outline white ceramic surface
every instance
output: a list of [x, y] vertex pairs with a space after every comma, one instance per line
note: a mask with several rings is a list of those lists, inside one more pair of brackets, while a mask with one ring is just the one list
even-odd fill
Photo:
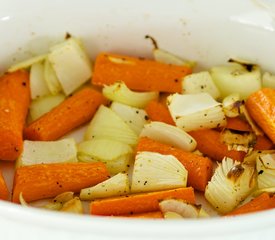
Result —
[[[244, 58], [259, 64], [265, 69], [275, 72], [274, 60], [275, 46], [275, 40], [274, 1], [270, 0], [227, 0], [134, 0], [50, 0], [46, 1], [38, 0], [0, 0], [0, 30], [1, 34], [0, 43], [0, 71], [4, 71], [11, 63], [32, 55], [46, 51], [48, 46], [61, 39], [67, 31], [76, 36], [82, 37], [92, 58], [100, 51], [110, 51], [141, 56], [150, 56], [151, 43], [143, 37], [148, 34], [157, 39], [159, 46], [187, 59], [196, 60], [199, 64], [199, 68], [204, 68], [225, 62], [230, 57]], [[163, 221], [102, 218], [86, 216], [78, 216], [48, 212], [35, 209], [27, 209], [10, 203], [0, 202], [0, 239], [6, 240], [13, 239], [27, 240], [36, 239], [140, 239], [251, 239], [274, 239], [275, 233], [275, 211], [271, 211], [234, 218], [218, 218], [196, 221]], [[11, 170], [4, 174], [11, 186]], [[7, 164], [1, 164], [7, 169]]]

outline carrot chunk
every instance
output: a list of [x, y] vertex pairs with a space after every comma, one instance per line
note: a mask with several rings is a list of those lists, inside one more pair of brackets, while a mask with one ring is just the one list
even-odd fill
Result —
[[265, 136], [257, 136], [256, 143], [254, 146], [254, 149], [257, 150], [270, 150], [274, 148], [274, 145], [270, 139]]
[[9, 192], [5, 181], [1, 171], [0, 172], [0, 199], [4, 200], [8, 200], [9, 196]]
[[59, 138], [67, 133], [73, 129], [89, 121], [93, 116], [98, 108], [102, 104], [106, 104], [107, 101], [102, 94], [90, 88], [84, 88], [71, 97], [70, 97], [49, 112], [42, 116], [38, 119], [25, 128], [24, 133], [26, 139], [44, 141], [55, 140]]
[[23, 130], [30, 100], [30, 95], [29, 76], [28, 72], [24, 71], [15, 71], [17, 72], [10, 73], [3, 75], [0, 79], [0, 160], [15, 160], [20, 154], [22, 150], [23, 144]]
[[162, 219], [164, 218], [162, 212], [160, 211], [154, 211], [154, 212], [138, 213], [132, 214], [120, 215], [123, 217], [138, 218], [145, 218], [149, 219], [147, 218], [154, 219]]
[[225, 157], [229, 157], [233, 159], [238, 161], [242, 161], [245, 157], [246, 153], [242, 151], [228, 150], [228, 149], [227, 145], [223, 143], [220, 139], [220, 132], [210, 129], [204, 129], [202, 130], [198, 130], [189, 132], [189, 133], [197, 142], [197, 149], [207, 156], [214, 160], [219, 161], [223, 161], [221, 160]]
[[168, 155], [172, 155], [176, 157], [184, 166], [188, 172], [188, 178], [187, 182], [188, 186], [191, 186], [200, 191], [204, 191], [206, 186], [212, 175], [213, 165], [212, 161], [208, 158], [197, 155], [193, 153], [182, 150], [156, 141], [146, 137], [139, 138], [139, 141], [136, 150], [137, 152], [146, 151], [157, 152], [161, 154]]
[[69, 163], [47, 164], [41, 164], [21, 167], [17, 168], [14, 178], [13, 199], [12, 197], [13, 202], [19, 202], [19, 195], [21, 191], [25, 199], [28, 202], [41, 199], [53, 197], [63, 192], [69, 191], [78, 192], [82, 189], [88, 187], [95, 185], [107, 179], [109, 174], [106, 167], [103, 163], [97, 162], [99, 163]]
[[255, 212], [270, 209], [275, 208], [275, 196], [271, 194], [271, 195], [267, 193], [262, 193], [262, 194], [255, 198], [254, 199], [238, 208], [227, 214], [227, 216], [230, 216], [242, 214]]
[[244, 120], [243, 120], [239, 117], [229, 118], [228, 116], [227, 121], [227, 126], [226, 124], [225, 128], [233, 130], [242, 131], [252, 131], [252, 130], [249, 124]]
[[274, 144], [275, 142], [275, 89], [264, 88], [260, 90], [256, 92], [255, 92], [249, 96], [246, 102], [246, 106], [248, 111], [251, 116], [256, 122], [263, 130], [267, 136], [271, 139]]
[[192, 70], [185, 66], [179, 66], [166, 64], [146, 59], [142, 59], [138, 58], [108, 53], [102, 53], [97, 56], [94, 68], [94, 71], [92, 79], [92, 83], [95, 85], [100, 85], [100, 86], [113, 84], [118, 81], [123, 81], [130, 89], [134, 90], [145, 91], [176, 92], [182, 92], [181, 79], [188, 74], [190, 74]]
[[91, 214], [98, 215], [120, 215], [141, 213], [159, 211], [159, 201], [166, 199], [170, 199], [172, 198], [185, 200], [186, 202], [194, 204], [195, 202], [195, 196], [193, 188], [190, 187], [186, 188], [181, 188], [170, 190], [155, 192], [136, 194], [125, 196], [111, 198], [100, 200], [96, 200], [90, 203], [90, 210]]
[[163, 104], [155, 100], [153, 100], [149, 102], [145, 109], [146, 112], [150, 120], [155, 121], [163, 122], [168, 124], [175, 125], [175, 124], [167, 107]]

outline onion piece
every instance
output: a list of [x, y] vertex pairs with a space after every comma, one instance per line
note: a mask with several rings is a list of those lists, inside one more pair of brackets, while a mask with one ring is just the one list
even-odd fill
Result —
[[168, 107], [172, 117], [177, 126], [181, 128], [187, 132], [200, 129], [207, 128], [214, 128], [224, 126], [226, 125], [226, 119], [220, 103], [215, 101], [208, 93], [190, 94], [176, 94], [178, 93], [168, 96]]
[[53, 68], [51, 64], [48, 59], [49, 58], [46, 58], [44, 64], [44, 78], [51, 94], [55, 95], [60, 92], [62, 91], [62, 87]]
[[49, 61], [54, 70], [56, 74], [60, 84], [65, 94], [68, 95], [72, 93], [84, 83], [90, 79], [92, 75], [92, 65], [87, 54], [84, 50], [83, 46], [80, 42], [80, 40], [72, 37], [59, 44], [52, 47], [48, 56]]
[[196, 66], [196, 62], [192, 61], [183, 60], [183, 59], [165, 50], [157, 48], [154, 48], [153, 53], [154, 59], [159, 62], [167, 64], [171, 64], [175, 65], [184, 66], [191, 68], [193, 68]]
[[240, 115], [240, 106], [243, 105], [243, 101], [241, 101], [239, 93], [233, 93], [224, 98], [222, 103], [224, 112], [227, 117], [236, 117]]
[[220, 97], [220, 93], [218, 89], [213, 81], [211, 76], [209, 72], [205, 71], [197, 73], [195, 73], [188, 75], [184, 78], [182, 83], [183, 93], [188, 94], [192, 94], [201, 93], [205, 92], [210, 94], [214, 99], [218, 99]]
[[224, 157], [222, 163], [218, 163], [218, 166], [215, 171], [211, 179], [206, 188], [205, 193], [205, 197], [212, 206], [219, 212], [223, 214], [227, 213], [231, 211], [243, 200], [248, 196], [253, 189], [255, 185], [255, 167], [246, 164], [242, 164], [229, 158]]
[[19, 197], [19, 201], [21, 205], [25, 207], [29, 207], [29, 205], [25, 200], [23, 196], [23, 194], [24, 193], [20, 192]]
[[55, 95], [49, 95], [38, 98], [32, 101], [29, 108], [29, 112], [31, 119], [31, 121], [33, 121], [37, 119], [43, 115], [48, 112], [55, 107], [65, 100], [65, 95], [63, 94], [59, 94]]
[[249, 65], [252, 66], [248, 69], [245, 65], [238, 63], [235, 62], [227, 64], [229, 65], [213, 67], [210, 71], [212, 77], [214, 81], [221, 93], [221, 97], [223, 98], [235, 92], [237, 88], [240, 95], [241, 99], [245, 99], [252, 93], [260, 89], [261, 87], [261, 72], [260, 68], [256, 65]]
[[140, 135], [141, 137], [145, 136], [154, 140], [180, 148], [186, 151], [192, 151], [196, 149], [197, 144], [194, 138], [193, 138], [187, 133], [183, 130], [179, 128], [162, 122], [152, 121], [151, 123], [144, 125], [144, 127]]
[[253, 195], [251, 196], [256, 197], [262, 194], [263, 193], [267, 193], [274, 194], [275, 192], [275, 187], [269, 187], [271, 188], [266, 188], [258, 189], [251, 194]]
[[262, 77], [262, 87], [265, 88], [271, 88], [275, 89], [275, 75], [268, 72], [265, 72]]
[[47, 208], [45, 209], [59, 211], [65, 203], [73, 199], [74, 197], [74, 193], [69, 191], [70, 192], [65, 192], [58, 195], [49, 203], [43, 206], [42, 208]]
[[259, 156], [266, 154], [270, 154], [275, 153], [275, 150], [254, 150], [252, 151], [248, 154], [247, 154], [243, 160], [243, 163], [254, 165], [256, 165], [256, 161]]
[[256, 143], [256, 137], [254, 133], [250, 132], [245, 132], [237, 133], [228, 129], [225, 129], [221, 134], [221, 141], [227, 145], [229, 150], [243, 151], [247, 153], [251, 152], [253, 149], [253, 147]]
[[138, 108], [132, 107], [128, 105], [116, 102], [113, 102], [110, 107], [110, 109], [116, 113], [121, 119], [123, 119], [126, 124], [138, 135], [139, 135], [143, 127], [148, 121], [148, 117], [145, 110]]
[[99, 161], [105, 163], [108, 170], [112, 175], [116, 174], [120, 172], [126, 172], [128, 169], [132, 159], [132, 154], [133, 150], [130, 146], [124, 143], [108, 139], [94, 139], [92, 140], [85, 141], [78, 144], [78, 157], [79, 161], [84, 162], [97, 162]]
[[258, 156], [257, 161], [256, 159], [256, 164], [258, 175], [258, 186], [260, 189], [265, 188], [271, 188], [275, 187], [275, 153], [271, 154], [265, 154]]
[[16, 162], [16, 167], [26, 166], [30, 165], [39, 164], [60, 163], [71, 162], [77, 162], [77, 152], [76, 143], [73, 138], [68, 138], [54, 141], [36, 141], [24, 140], [23, 147], [23, 151], [20, 155]]
[[74, 197], [74, 198], [64, 203], [60, 210], [62, 212], [70, 213], [83, 214], [84, 212], [84, 211], [81, 200], [77, 197]]
[[[189, 204], [182, 200], [176, 199], [166, 199], [168, 200], [164, 200], [159, 203], [159, 206], [165, 217], [166, 218], [171, 218], [171, 213], [175, 213], [177, 217], [186, 218], [192, 218], [209, 217], [209, 216], [203, 208], [199, 205], [199, 206], [191, 204]], [[174, 214], [172, 214], [172, 218], [174, 218]]]
[[99, 198], [103, 198], [115, 196], [120, 196], [128, 194], [130, 190], [128, 175], [124, 173], [118, 173], [118, 174], [96, 185], [89, 188], [82, 189], [80, 193], [80, 199], [83, 200], [91, 200]]
[[158, 98], [158, 92], [136, 92], [131, 90], [122, 82], [118, 82], [108, 86], [106, 85], [104, 86], [102, 92], [105, 97], [113, 101], [119, 102], [133, 107], [140, 108], [145, 108], [145, 107], [150, 101]]
[[42, 63], [38, 62], [31, 66], [30, 73], [30, 85], [31, 95], [31, 99], [36, 99], [36, 98], [45, 96], [50, 94], [50, 92], [47, 85], [45, 81], [44, 74], [44, 66]]
[[264, 134], [263, 132], [257, 125], [250, 116], [245, 106], [246, 105], [242, 105], [241, 104], [240, 109], [241, 114], [243, 114], [245, 118], [251, 127], [253, 132], [257, 135], [255, 136], [263, 136]]
[[171, 155], [163, 155], [158, 153], [152, 152], [139, 152], [136, 156], [133, 170], [132, 179], [131, 192], [145, 192], [162, 190], [183, 187], [185, 187], [187, 183], [187, 177], [188, 173], [184, 166], [178, 161], [178, 159]]
[[85, 132], [84, 139], [86, 140], [97, 139], [95, 138], [107, 139], [116, 141], [131, 145], [135, 145], [138, 140], [138, 136], [115, 112], [108, 108], [102, 105], [98, 110], [94, 116], [88, 127], [87, 131]]
[[43, 54], [41, 55], [37, 55], [39, 56], [32, 57], [20, 62], [13, 65], [8, 69], [8, 72], [12, 72], [22, 69], [26, 69], [30, 68], [33, 64], [42, 62], [46, 59], [47, 55], [48, 54]]

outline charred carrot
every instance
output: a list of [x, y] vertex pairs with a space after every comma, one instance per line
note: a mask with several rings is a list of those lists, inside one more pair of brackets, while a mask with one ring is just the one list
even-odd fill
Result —
[[13, 198], [12, 199], [13, 202], [19, 202], [19, 194], [22, 192], [24, 199], [28, 202], [41, 199], [53, 197], [63, 192], [70, 191], [75, 192], [79, 192], [81, 189], [95, 185], [107, 179], [109, 174], [104, 163], [97, 162], [99, 163], [77, 163], [41, 164], [17, 168], [14, 178]]
[[211, 158], [213, 160], [220, 161], [226, 156], [238, 161], [242, 161], [245, 157], [246, 153], [242, 151], [228, 150], [228, 149], [227, 145], [222, 142], [220, 138], [221, 133], [215, 130], [209, 129], [202, 129], [204, 130], [200, 130], [189, 132], [190, 135], [196, 140], [197, 144], [197, 149], [207, 156]]
[[211, 160], [205, 157], [200, 156], [193, 153], [182, 150], [153, 140], [146, 137], [139, 138], [139, 141], [136, 150], [137, 152], [146, 151], [157, 152], [161, 154], [168, 155], [172, 155], [176, 157], [184, 166], [188, 172], [188, 179], [187, 184], [200, 191], [204, 191], [206, 186], [212, 175], [213, 164]]
[[15, 71], [17, 72], [10, 73], [3, 75], [0, 79], [0, 160], [15, 160], [20, 154], [22, 150], [23, 144], [23, 130], [30, 100], [30, 96], [29, 75], [26, 71]]
[[274, 144], [275, 142], [275, 89], [264, 88], [260, 90], [256, 92], [255, 92], [249, 96], [246, 102], [246, 107], [250, 115], [263, 130], [267, 136], [271, 139]]
[[273, 194], [263, 193], [262, 194], [255, 198], [249, 202], [234, 210], [228, 214], [226, 215], [229, 216], [238, 215], [240, 214], [251, 213], [259, 211], [266, 210], [270, 209], [275, 208], [275, 197]]
[[0, 170], [0, 199], [4, 200], [8, 200], [9, 196], [9, 193], [6, 183], [2, 174]]
[[274, 148], [274, 145], [270, 139], [269, 139], [265, 136], [257, 136], [256, 143], [254, 146], [254, 149], [257, 150], [270, 150]]
[[102, 53], [97, 56], [94, 68], [94, 71], [92, 79], [92, 83], [95, 85], [100, 85], [100, 86], [113, 84], [118, 81], [123, 81], [129, 88], [133, 90], [146, 91], [175, 92], [182, 92], [181, 79], [186, 75], [191, 73], [191, 69], [185, 66], [179, 66], [166, 64], [146, 59], [119, 55], [110, 53]]
[[162, 122], [173, 125], [175, 125], [175, 124], [167, 107], [161, 103], [155, 100], [153, 100], [149, 102], [145, 109], [150, 120], [151, 119], [153, 121], [157, 121]]
[[141, 213], [159, 211], [159, 201], [165, 199], [172, 199], [170, 198], [180, 199], [184, 200], [189, 203], [195, 203], [195, 197], [193, 188], [190, 187], [186, 188], [181, 188], [156, 192], [144, 193], [118, 197], [105, 199], [101, 200], [96, 200], [90, 203], [90, 210], [91, 214], [98, 215], [120, 215]]
[[102, 94], [90, 88], [84, 88], [71, 97], [70, 97], [49, 112], [42, 116], [38, 119], [25, 128], [24, 133], [26, 139], [46, 141], [51, 140], [55, 140], [59, 138], [67, 133], [73, 129], [85, 123], [91, 119], [98, 108], [102, 104], [106, 104], [106, 100]]
[[233, 130], [242, 131], [252, 131], [252, 130], [249, 124], [244, 120], [243, 120], [239, 117], [235, 117], [233, 118], [227, 118], [227, 126], [226, 124], [225, 128]]
[[120, 215], [123, 217], [138, 218], [147, 218], [156, 219], [160, 219], [164, 218], [162, 212], [160, 211], [153, 211], [155, 212], [151, 212], [141, 213], [132, 214]]

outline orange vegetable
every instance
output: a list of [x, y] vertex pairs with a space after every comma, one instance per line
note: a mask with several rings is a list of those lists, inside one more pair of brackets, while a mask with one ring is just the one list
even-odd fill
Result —
[[275, 142], [275, 89], [264, 88], [260, 90], [256, 92], [255, 92], [249, 96], [246, 102], [246, 107], [250, 115], [263, 130], [266, 134], [272, 141], [274, 144]]
[[254, 199], [238, 208], [227, 214], [227, 216], [230, 216], [242, 214], [255, 212], [270, 209], [275, 208], [275, 197], [273, 194], [263, 193]]
[[93, 116], [98, 108], [102, 104], [106, 104], [107, 101], [102, 94], [90, 88], [84, 88], [71, 97], [70, 97], [49, 112], [42, 116], [38, 119], [30, 124], [24, 131], [25, 139], [47, 141], [51, 140], [55, 140], [59, 138], [67, 133], [73, 129], [89, 121]]
[[213, 165], [212, 161], [208, 158], [197, 155], [193, 153], [182, 150], [153, 140], [146, 137], [139, 138], [139, 141], [136, 150], [137, 152], [146, 151], [157, 152], [161, 154], [168, 155], [172, 155], [176, 157], [184, 166], [188, 172], [188, 183], [187, 181], [188, 186], [191, 186], [200, 191], [204, 191], [206, 186], [212, 175]]
[[68, 191], [79, 192], [83, 188], [89, 187], [97, 184], [107, 179], [109, 174], [104, 163], [97, 162], [99, 163], [69, 163], [47, 164], [41, 164], [21, 167], [17, 168], [14, 178], [13, 198], [12, 199], [13, 202], [19, 202], [19, 194], [22, 192], [24, 199], [28, 202], [41, 199], [53, 197], [61, 193]]
[[274, 145], [270, 139], [269, 139], [265, 136], [257, 136], [256, 143], [254, 146], [254, 149], [257, 150], [270, 150], [274, 148]]
[[120, 215], [124, 217], [137, 218], [146, 218], [161, 219], [163, 218], [163, 215], [161, 211], [153, 211], [155, 212], [151, 212], [141, 213], [132, 214]]
[[189, 132], [189, 133], [197, 142], [197, 149], [207, 156], [214, 160], [218, 161], [222, 161], [222, 159], [226, 156], [238, 161], [242, 161], [244, 158], [246, 154], [245, 152], [232, 150], [229, 151], [227, 145], [223, 143], [220, 139], [220, 132], [210, 129], [205, 129], [201, 130], [198, 130]]
[[30, 95], [29, 76], [28, 72], [24, 71], [15, 71], [17, 72], [10, 73], [3, 75], [0, 79], [0, 160], [15, 160], [20, 154], [22, 150], [23, 144], [23, 130], [30, 100]]
[[185, 66], [180, 66], [165, 64], [150, 60], [108, 53], [102, 53], [97, 56], [94, 68], [94, 71], [92, 79], [92, 83], [95, 85], [100, 85], [100, 86], [113, 84], [118, 81], [123, 81], [129, 88], [133, 90], [146, 91], [175, 92], [182, 92], [181, 79], [188, 74], [190, 74], [192, 70]]
[[227, 121], [227, 126], [226, 124], [225, 128], [233, 130], [242, 131], [252, 131], [251, 127], [250, 127], [249, 123], [244, 120], [243, 120], [239, 117], [229, 118], [228, 116]]
[[189, 187], [190, 188], [181, 188], [156, 192], [144, 193], [105, 199], [92, 201], [90, 205], [90, 210], [91, 214], [98, 215], [122, 215], [159, 211], [159, 201], [165, 199], [172, 199], [170, 198], [180, 199], [184, 200], [189, 203], [195, 203], [195, 197], [193, 188]]
[[0, 170], [0, 199], [4, 200], [8, 200], [9, 196], [9, 193], [6, 183], [2, 174]]
[[145, 109], [145, 110], [147, 113], [147, 114], [152, 121], [156, 121], [163, 122], [168, 124], [175, 125], [175, 124], [167, 107], [161, 103], [155, 100], [153, 100], [149, 102]]

